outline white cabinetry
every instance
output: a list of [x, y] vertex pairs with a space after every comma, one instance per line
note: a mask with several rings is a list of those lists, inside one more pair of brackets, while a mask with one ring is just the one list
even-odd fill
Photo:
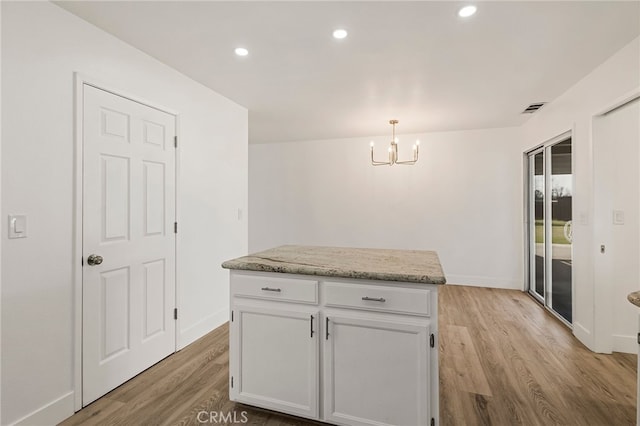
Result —
[[231, 392], [233, 400], [285, 412], [301, 416], [317, 418], [318, 412], [318, 339], [312, 331], [314, 319], [318, 317], [317, 311], [300, 312], [274, 308], [261, 308], [237, 304], [234, 310], [233, 335], [237, 336], [236, 357], [237, 367]]
[[356, 425], [428, 425], [430, 417], [429, 384], [429, 329], [426, 325], [380, 320], [363, 319], [329, 314], [328, 328], [329, 332], [324, 349], [324, 420], [334, 423]]
[[432, 285], [363, 280], [319, 280], [315, 277], [273, 273], [259, 273], [233, 270], [231, 274], [230, 383], [230, 400], [341, 425], [429, 425], [438, 423], [437, 290], [437, 285]]

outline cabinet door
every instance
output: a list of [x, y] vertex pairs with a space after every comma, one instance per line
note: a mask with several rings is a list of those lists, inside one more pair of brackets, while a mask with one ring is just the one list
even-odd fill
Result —
[[324, 420], [340, 424], [361, 425], [430, 425], [429, 323], [426, 319], [423, 326], [387, 321], [356, 319], [337, 316], [329, 316], [325, 319], [326, 329], [323, 335], [324, 345]]
[[236, 401], [306, 417], [318, 418], [318, 398], [319, 352], [317, 327], [318, 311], [293, 311], [236, 305], [234, 309], [230, 343], [232, 363], [230, 367], [232, 382], [230, 389], [230, 399]]

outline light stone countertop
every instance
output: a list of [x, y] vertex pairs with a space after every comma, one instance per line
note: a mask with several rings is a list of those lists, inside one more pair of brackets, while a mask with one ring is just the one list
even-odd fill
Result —
[[630, 302], [636, 306], [640, 307], [640, 291], [637, 291], [630, 293], [627, 297], [629, 301]]
[[436, 251], [378, 249], [285, 245], [224, 262], [221, 267], [228, 269], [298, 274], [332, 277], [391, 281], [431, 284], [445, 284], [446, 280]]

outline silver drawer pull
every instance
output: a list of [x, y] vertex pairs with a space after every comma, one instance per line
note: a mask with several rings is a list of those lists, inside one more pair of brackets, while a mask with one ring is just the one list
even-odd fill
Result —
[[365, 301], [369, 301], [384, 302], [387, 300], [381, 297], [379, 298], [373, 298], [365, 296], [366, 297], [362, 297], [362, 300]]
[[278, 292], [281, 292], [281, 290], [280, 288], [276, 288], [264, 287], [260, 289], [264, 291]]

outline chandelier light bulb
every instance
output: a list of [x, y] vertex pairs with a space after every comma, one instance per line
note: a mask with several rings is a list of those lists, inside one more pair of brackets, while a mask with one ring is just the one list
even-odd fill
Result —
[[371, 141], [370, 143], [370, 147], [373, 148], [374, 146], [374, 141]]

